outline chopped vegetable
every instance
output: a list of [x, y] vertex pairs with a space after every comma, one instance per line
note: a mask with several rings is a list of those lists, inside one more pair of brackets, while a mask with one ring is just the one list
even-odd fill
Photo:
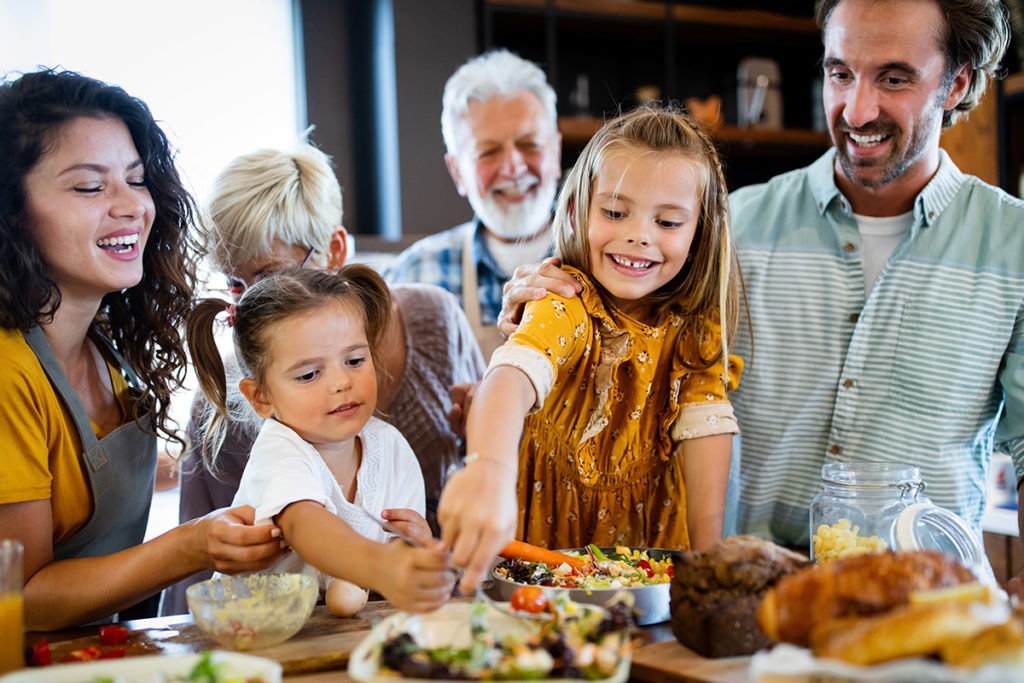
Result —
[[33, 644], [28, 650], [27, 655], [26, 662], [28, 666], [46, 666], [52, 664], [52, 654], [47, 639], [42, 639]]
[[101, 645], [123, 645], [127, 643], [129, 638], [129, 632], [125, 627], [114, 624], [101, 626], [99, 630], [99, 637]]
[[566, 564], [577, 570], [582, 569], [587, 562], [579, 557], [573, 556], [532, 545], [518, 540], [513, 540], [501, 551], [500, 556], [507, 558], [516, 558], [533, 562], [542, 562], [555, 567]]
[[525, 585], [518, 588], [514, 591], [510, 599], [510, 605], [514, 610], [537, 614], [542, 613], [548, 609], [548, 600], [542, 589], [538, 586]]

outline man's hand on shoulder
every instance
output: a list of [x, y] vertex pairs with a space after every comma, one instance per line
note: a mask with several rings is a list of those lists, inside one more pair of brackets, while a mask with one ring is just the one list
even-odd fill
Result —
[[504, 285], [502, 307], [498, 320], [498, 329], [506, 339], [515, 332], [521, 320], [525, 304], [530, 301], [542, 299], [550, 292], [565, 297], [574, 297], [582, 291], [582, 287], [578, 281], [560, 268], [561, 260], [557, 257], [550, 257], [538, 264], [528, 264], [517, 267], [512, 276]]

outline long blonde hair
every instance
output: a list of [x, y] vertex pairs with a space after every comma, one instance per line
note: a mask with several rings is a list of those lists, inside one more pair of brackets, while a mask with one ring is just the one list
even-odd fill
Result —
[[[697, 341], [702, 341], [707, 333], [707, 321], [717, 319], [721, 324], [722, 357], [726, 359], [727, 376], [728, 341], [735, 331], [740, 301], [740, 272], [729, 224], [728, 191], [720, 158], [710, 138], [685, 114], [675, 108], [652, 104], [642, 106], [609, 121], [593, 136], [568, 174], [559, 196], [552, 226], [555, 240], [563, 262], [590, 274], [592, 269], [588, 229], [594, 179], [612, 150], [627, 149], [677, 153], [692, 161], [698, 180], [701, 211], [688, 262], [674, 279], [647, 297], [657, 317], [671, 310], [693, 326]], [[698, 361], [704, 368], [717, 360], [717, 356]], [[605, 295], [603, 288], [595, 282], [598, 291]]]

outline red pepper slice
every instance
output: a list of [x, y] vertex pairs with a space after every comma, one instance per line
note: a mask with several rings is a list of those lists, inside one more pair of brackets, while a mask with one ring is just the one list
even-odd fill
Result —
[[27, 663], [30, 666], [46, 666], [52, 664], [52, 654], [47, 639], [42, 639], [31, 645], [31, 654]]
[[105, 625], [100, 627], [99, 633], [100, 643], [103, 645], [122, 645], [127, 643], [129, 638], [129, 631], [121, 625]]
[[111, 659], [126, 658], [126, 648], [122, 647], [113, 647], [105, 650], [99, 655], [99, 659]]

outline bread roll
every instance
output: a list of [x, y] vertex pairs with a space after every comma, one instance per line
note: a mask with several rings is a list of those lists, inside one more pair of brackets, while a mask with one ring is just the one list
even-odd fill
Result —
[[955, 559], [938, 551], [898, 551], [849, 557], [809, 568], [782, 579], [766, 595], [758, 611], [758, 622], [766, 635], [773, 640], [803, 646], [809, 646], [811, 631], [820, 624], [847, 617], [872, 616], [909, 603], [911, 593], [975, 582], [975, 575]]
[[972, 668], [994, 663], [1006, 663], [1024, 666], [1024, 623], [1016, 618], [987, 628], [967, 638], [958, 638], [943, 645], [940, 651], [940, 658], [948, 664]]
[[950, 641], [972, 638], [995, 624], [1005, 623], [1008, 611], [983, 604], [964, 602], [951, 602], [899, 607], [883, 614], [871, 617], [849, 618], [836, 623], [818, 625], [810, 634], [811, 648], [816, 656], [837, 659], [860, 665], [868, 665], [903, 657], [926, 656], [937, 653]]

